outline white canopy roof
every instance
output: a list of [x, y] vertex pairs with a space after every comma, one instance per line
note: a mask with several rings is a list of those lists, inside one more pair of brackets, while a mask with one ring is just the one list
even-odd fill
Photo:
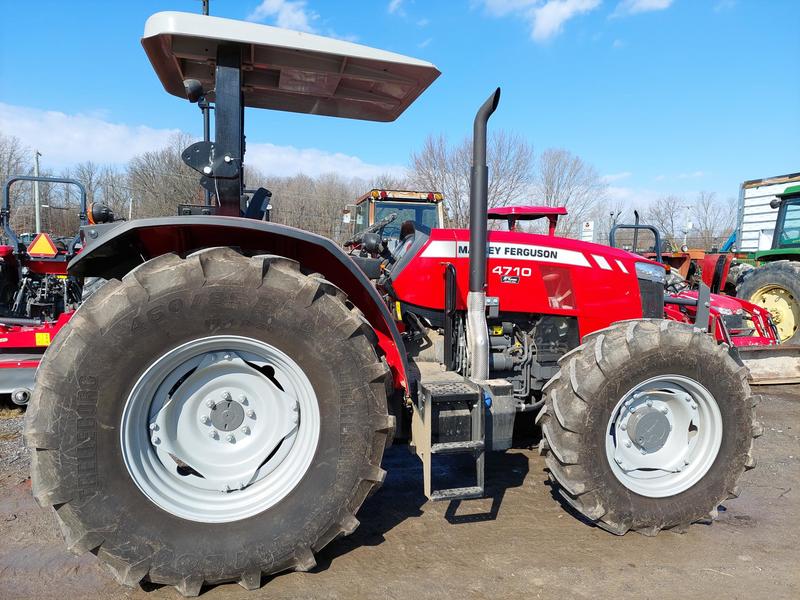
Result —
[[[245, 106], [375, 121], [394, 121], [441, 73], [429, 62], [340, 40], [253, 23], [183, 12], [159, 12], [146, 21], [142, 44], [166, 92], [185, 98], [184, 79], [198, 79], [207, 91], [214, 88], [214, 70], [218, 43], [236, 43], [243, 47], [242, 77]], [[206, 96], [213, 101], [213, 92]]]

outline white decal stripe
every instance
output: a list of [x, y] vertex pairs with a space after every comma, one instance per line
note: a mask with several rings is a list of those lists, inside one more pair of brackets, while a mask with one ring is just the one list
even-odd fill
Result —
[[429, 243], [422, 253], [420, 257], [429, 258], [456, 258], [456, 241], [434, 240]]
[[619, 267], [622, 271], [623, 273], [628, 274], [628, 271], [621, 260], [617, 259], [616, 258], [616, 262]]
[[607, 260], [603, 256], [597, 255], [592, 254], [593, 259], [597, 262], [601, 269], [606, 270], [612, 270], [612, 268], [609, 264]]
[[[588, 267], [592, 266], [584, 254], [580, 251], [527, 244], [505, 243], [489, 243], [487, 247], [487, 256], [489, 260], [522, 260]], [[467, 258], [469, 254], [469, 242], [436, 240], [429, 243], [420, 256], [424, 258]]]

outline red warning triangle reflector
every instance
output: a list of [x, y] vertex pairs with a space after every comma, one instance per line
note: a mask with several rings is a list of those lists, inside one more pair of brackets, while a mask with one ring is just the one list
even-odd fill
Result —
[[27, 249], [28, 253], [31, 257], [51, 258], [58, 255], [58, 251], [52, 240], [47, 233], [41, 233], [36, 236]]

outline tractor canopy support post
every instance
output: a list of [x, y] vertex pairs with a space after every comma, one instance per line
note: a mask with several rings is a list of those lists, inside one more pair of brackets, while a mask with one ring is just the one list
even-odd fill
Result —
[[217, 177], [215, 183], [218, 206], [217, 214], [227, 216], [240, 216], [243, 181], [244, 138], [243, 124], [244, 120], [244, 107], [242, 94], [241, 47], [233, 44], [223, 44], [218, 47], [215, 80], [215, 154], [223, 153], [225, 162], [234, 162], [237, 168], [235, 177]]
[[470, 187], [470, 281], [467, 299], [467, 341], [471, 357], [470, 376], [474, 381], [485, 381], [489, 377], [489, 346], [488, 329], [485, 310], [486, 304], [486, 287], [488, 198], [487, 133], [488, 121], [498, 105], [501, 90], [497, 88], [493, 94], [485, 101], [476, 114], [473, 133], [473, 156]]

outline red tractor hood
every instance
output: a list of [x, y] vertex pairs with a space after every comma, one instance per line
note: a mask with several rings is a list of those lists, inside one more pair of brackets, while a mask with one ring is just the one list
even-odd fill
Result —
[[[615, 321], [642, 317], [642, 302], [635, 264], [652, 262], [629, 252], [597, 244], [559, 237], [510, 231], [493, 230], [489, 232], [487, 254], [487, 296], [496, 299], [501, 312], [550, 314], [577, 318], [581, 335], [606, 327]], [[456, 304], [459, 309], [465, 309], [469, 275], [469, 230], [433, 229], [422, 247], [414, 250], [415, 256], [397, 273], [392, 273], [392, 285], [398, 299], [405, 304], [437, 312], [443, 310], [444, 294], [443, 264], [452, 264], [456, 270], [457, 293]]]

